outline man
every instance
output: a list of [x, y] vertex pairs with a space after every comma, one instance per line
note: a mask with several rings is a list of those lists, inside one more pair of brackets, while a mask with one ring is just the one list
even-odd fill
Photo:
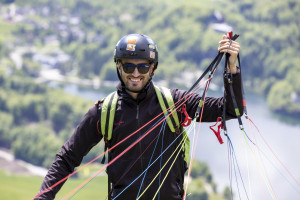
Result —
[[[152, 82], [152, 78], [158, 65], [158, 50], [152, 39], [145, 35], [137, 34], [129, 34], [120, 39], [116, 46], [114, 58], [120, 83], [117, 88], [118, 97], [114, 119], [114, 124], [111, 139], [106, 141], [109, 147], [115, 145], [146, 124], [144, 128], [114, 148], [109, 154], [109, 161], [122, 154], [125, 149], [142, 137], [144, 133], [154, 127], [158, 120], [150, 121], [155, 117], [160, 114], [162, 110]], [[162, 167], [172, 155], [179, 143], [175, 141], [179, 134], [172, 131], [169, 126], [165, 126], [165, 131], [161, 132], [163, 124], [159, 125], [107, 168], [107, 172], [111, 186], [109, 190], [109, 198], [126, 199], [135, 199], [143, 194], [140, 199], [152, 199], [160, 186], [158, 195], [160, 199], [182, 199], [184, 192], [184, 174], [187, 168], [183, 153], [177, 158], [173, 157], [174, 165], [169, 161], [163, 169]], [[49, 170], [39, 191], [43, 191], [68, 175], [73, 172], [75, 167], [79, 166], [83, 158], [103, 137], [99, 123], [104, 123], [100, 116], [103, 102], [99, 102], [89, 110], [71, 137], [63, 146]], [[232, 45], [225, 34], [219, 44], [219, 52], [230, 53], [228, 70], [233, 74], [233, 87], [240, 111], [242, 111], [242, 101], [240, 75], [236, 63], [237, 56], [240, 48], [238, 42], [232, 41]], [[205, 98], [202, 121], [213, 122], [223, 114], [223, 97], [217, 98]], [[194, 117], [198, 106], [201, 96], [194, 94], [185, 102], [188, 115]], [[235, 112], [230, 95], [226, 96], [226, 119], [235, 118]], [[63, 184], [61, 184], [43, 194], [38, 199], [53, 199]], [[184, 97], [188, 92], [171, 88], [170, 92], [174, 102]], [[225, 81], [225, 88], [229, 95], [228, 85]], [[146, 175], [139, 176], [146, 169]], [[157, 157], [159, 161], [151, 164]], [[179, 114], [179, 121], [183, 120]], [[154, 177], [159, 173], [159, 178]], [[164, 183], [160, 185], [166, 176]]]

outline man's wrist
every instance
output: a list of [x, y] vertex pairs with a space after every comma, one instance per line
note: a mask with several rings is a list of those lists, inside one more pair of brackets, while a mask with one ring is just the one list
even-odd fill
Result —
[[229, 65], [231, 66], [227, 67], [227, 71], [232, 74], [236, 74], [238, 71], [238, 69], [236, 65], [235, 64], [233, 65]]

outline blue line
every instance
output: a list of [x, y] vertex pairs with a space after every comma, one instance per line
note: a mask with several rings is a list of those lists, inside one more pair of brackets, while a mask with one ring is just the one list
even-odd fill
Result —
[[256, 146], [256, 145], [249, 137], [245, 130], [243, 128], [243, 131], [246, 136], [251, 143]]
[[236, 181], [237, 190], [238, 190], [239, 199], [241, 199], [240, 194], [239, 186], [236, 172], [235, 163], [234, 149], [232, 143], [230, 139], [229, 138], [230, 142], [229, 145], [230, 143], [230, 148], [232, 149], [231, 153], [232, 155], [231, 160], [233, 168], [234, 174]]
[[232, 147], [234, 157], [235, 163], [236, 161], [236, 166], [237, 166], [240, 177], [240, 178], [242, 182], [243, 187], [248, 200], [249, 200], [249, 198], [246, 190], [242, 176], [240, 170], [237, 160], [236, 155], [234, 149], [234, 148], [230, 139], [229, 136], [228, 137], [230, 141], [230, 143]]
[[[162, 155], [163, 147], [163, 141], [164, 137], [165, 129], [164, 129], [162, 137], [161, 153]], [[162, 167], [162, 157], [161, 155], [160, 162], [160, 171]], [[159, 179], [159, 185], [157, 186], [160, 186], [161, 178], [161, 174], [160, 172]], [[158, 200], [160, 200], [160, 191], [159, 189], [158, 196]]]
[[228, 140], [229, 148], [229, 163], [230, 167], [229, 165], [230, 169], [229, 168], [230, 172], [229, 176], [230, 180], [230, 186], [231, 196], [231, 200], [233, 200], [233, 196], [232, 185], [232, 160], [231, 155], [232, 157], [231, 152], [232, 150], [231, 149], [229, 136], [227, 135], [226, 135]]
[[86, 186], [87, 186], [87, 184], [91, 182], [97, 175], [101, 173], [102, 172], [98, 172], [95, 176], [84, 185], [79, 189], [69, 198], [67, 199], [71, 199], [80, 191]]
[[240, 192], [239, 185], [237, 177], [236, 170], [235, 157], [233, 152], [232, 151], [233, 157], [232, 155], [232, 160], [234, 169], [234, 173], [236, 181], [237, 190], [238, 190], [239, 199], [241, 200]]
[[[94, 177], [90, 180], [82, 187], [73, 194], [69, 199], [73, 198], [76, 194], [80, 191], [89, 183], [93, 180], [96, 176]], [[144, 132], [144, 134], [152, 128], [159, 122], [164, 118], [164, 116], [162, 117], [161, 118], [157, 120], [157, 122], [152, 125], [148, 130]], [[99, 173], [101, 172], [97, 173], [97, 176]], [[163, 123], [165, 123], [164, 121]]]
[[257, 146], [258, 150], [262, 153], [265, 158], [267, 158], [267, 159], [272, 165], [279, 173], [290, 185], [296, 192], [300, 194], [300, 190], [299, 192], [298, 189], [290, 182], [286, 176], [284, 176], [276, 166], [273, 162], [272, 164], [272, 162], [261, 149]]
[[150, 166], [145, 170], [134, 180], [122, 191], [114, 198], [113, 199], [113, 200], [115, 199], [120, 195], [129, 187], [139, 178], [144, 174], [147, 169], [148, 171], [148, 168], [149, 168], [163, 155], [173, 144], [183, 133], [182, 131], [174, 140], [174, 142], [173, 140], [171, 144], [170, 142], [170, 145], [165, 149], [161, 155], [154, 160]]
[[[161, 133], [163, 128], [164, 128], [166, 123], [166, 118], [163, 122], [161, 129], [159, 133], [159, 135], [156, 142], [155, 146], [150, 159], [148, 165], [147, 170], [148, 168], [150, 165], [156, 149], [160, 136]], [[147, 171], [146, 171], [144, 175], [140, 186], [139, 191], [136, 198], [138, 198], [139, 195], [143, 184], [145, 178], [147, 173]]]

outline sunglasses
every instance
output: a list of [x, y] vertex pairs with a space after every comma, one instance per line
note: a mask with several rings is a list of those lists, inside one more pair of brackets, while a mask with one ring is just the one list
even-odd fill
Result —
[[144, 74], [148, 73], [150, 68], [150, 64], [146, 63], [138, 64], [137, 65], [130, 63], [121, 63], [122, 67], [123, 67], [123, 71], [126, 73], [133, 73], [135, 69], [136, 68], [137, 68], [139, 73]]

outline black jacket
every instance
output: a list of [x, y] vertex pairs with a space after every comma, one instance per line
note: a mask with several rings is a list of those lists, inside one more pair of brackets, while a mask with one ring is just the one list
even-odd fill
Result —
[[[148, 186], [174, 151], [179, 142], [182, 137], [178, 139], [174, 142], [177, 136], [175, 133], [171, 132], [168, 126], [167, 124], [163, 132], [162, 123], [153, 130], [143, 139], [106, 169], [110, 180], [113, 184], [111, 196], [116, 197], [125, 187], [132, 183], [117, 199], [136, 199], [138, 192], [141, 186], [141, 193]], [[61, 151], [57, 154], [54, 162], [50, 168], [41, 186], [40, 191], [44, 190], [73, 172], [75, 167], [79, 166], [83, 158], [90, 150], [94, 146], [102, 139], [102, 135], [99, 131], [101, 127], [96, 123], [101, 122], [99, 111], [98, 113], [96, 105], [89, 110], [71, 137], [62, 147]], [[116, 144], [161, 113], [162, 111], [154, 90], [152, 82], [148, 88], [138, 95], [138, 99], [134, 100], [121, 86], [118, 86], [118, 93], [119, 97], [114, 120], [114, 125], [112, 137], [110, 143], [110, 147]], [[184, 174], [186, 170], [186, 164], [183, 158], [183, 153], [180, 153], [170, 171], [165, 181], [160, 190], [160, 199], [182, 199], [183, 189]], [[218, 98], [206, 97], [204, 107], [202, 122], [215, 122], [219, 116], [222, 116], [223, 108], [223, 97]], [[124, 150], [149, 130], [156, 124], [159, 118], [146, 126], [141, 130], [115, 148], [110, 153], [110, 160], [121, 154]], [[144, 194], [141, 199], [152, 199], [158, 188], [171, 166], [176, 155], [168, 163], [146, 192]], [[239, 108], [241, 114], [243, 109], [242, 104], [241, 83], [240, 74], [233, 75], [233, 87]], [[195, 93], [186, 103], [187, 111], [190, 117], [194, 117], [199, 102], [202, 97]], [[227, 93], [226, 105], [227, 119], [235, 117], [234, 109], [227, 82], [225, 84], [225, 89]], [[61, 184], [42, 195], [39, 199], [54, 199], [55, 195], [63, 184]], [[171, 89], [171, 93], [175, 103], [186, 95], [186, 91]], [[143, 175], [133, 183], [132, 182], [149, 166], [149, 161], [156, 161], [148, 170], [142, 185]], [[161, 159], [157, 159], [160, 154], [167, 148], [166, 152], [162, 155]], [[179, 120], [181, 116], [178, 112]], [[173, 142], [173, 143], [169, 148], [167, 147]]]

